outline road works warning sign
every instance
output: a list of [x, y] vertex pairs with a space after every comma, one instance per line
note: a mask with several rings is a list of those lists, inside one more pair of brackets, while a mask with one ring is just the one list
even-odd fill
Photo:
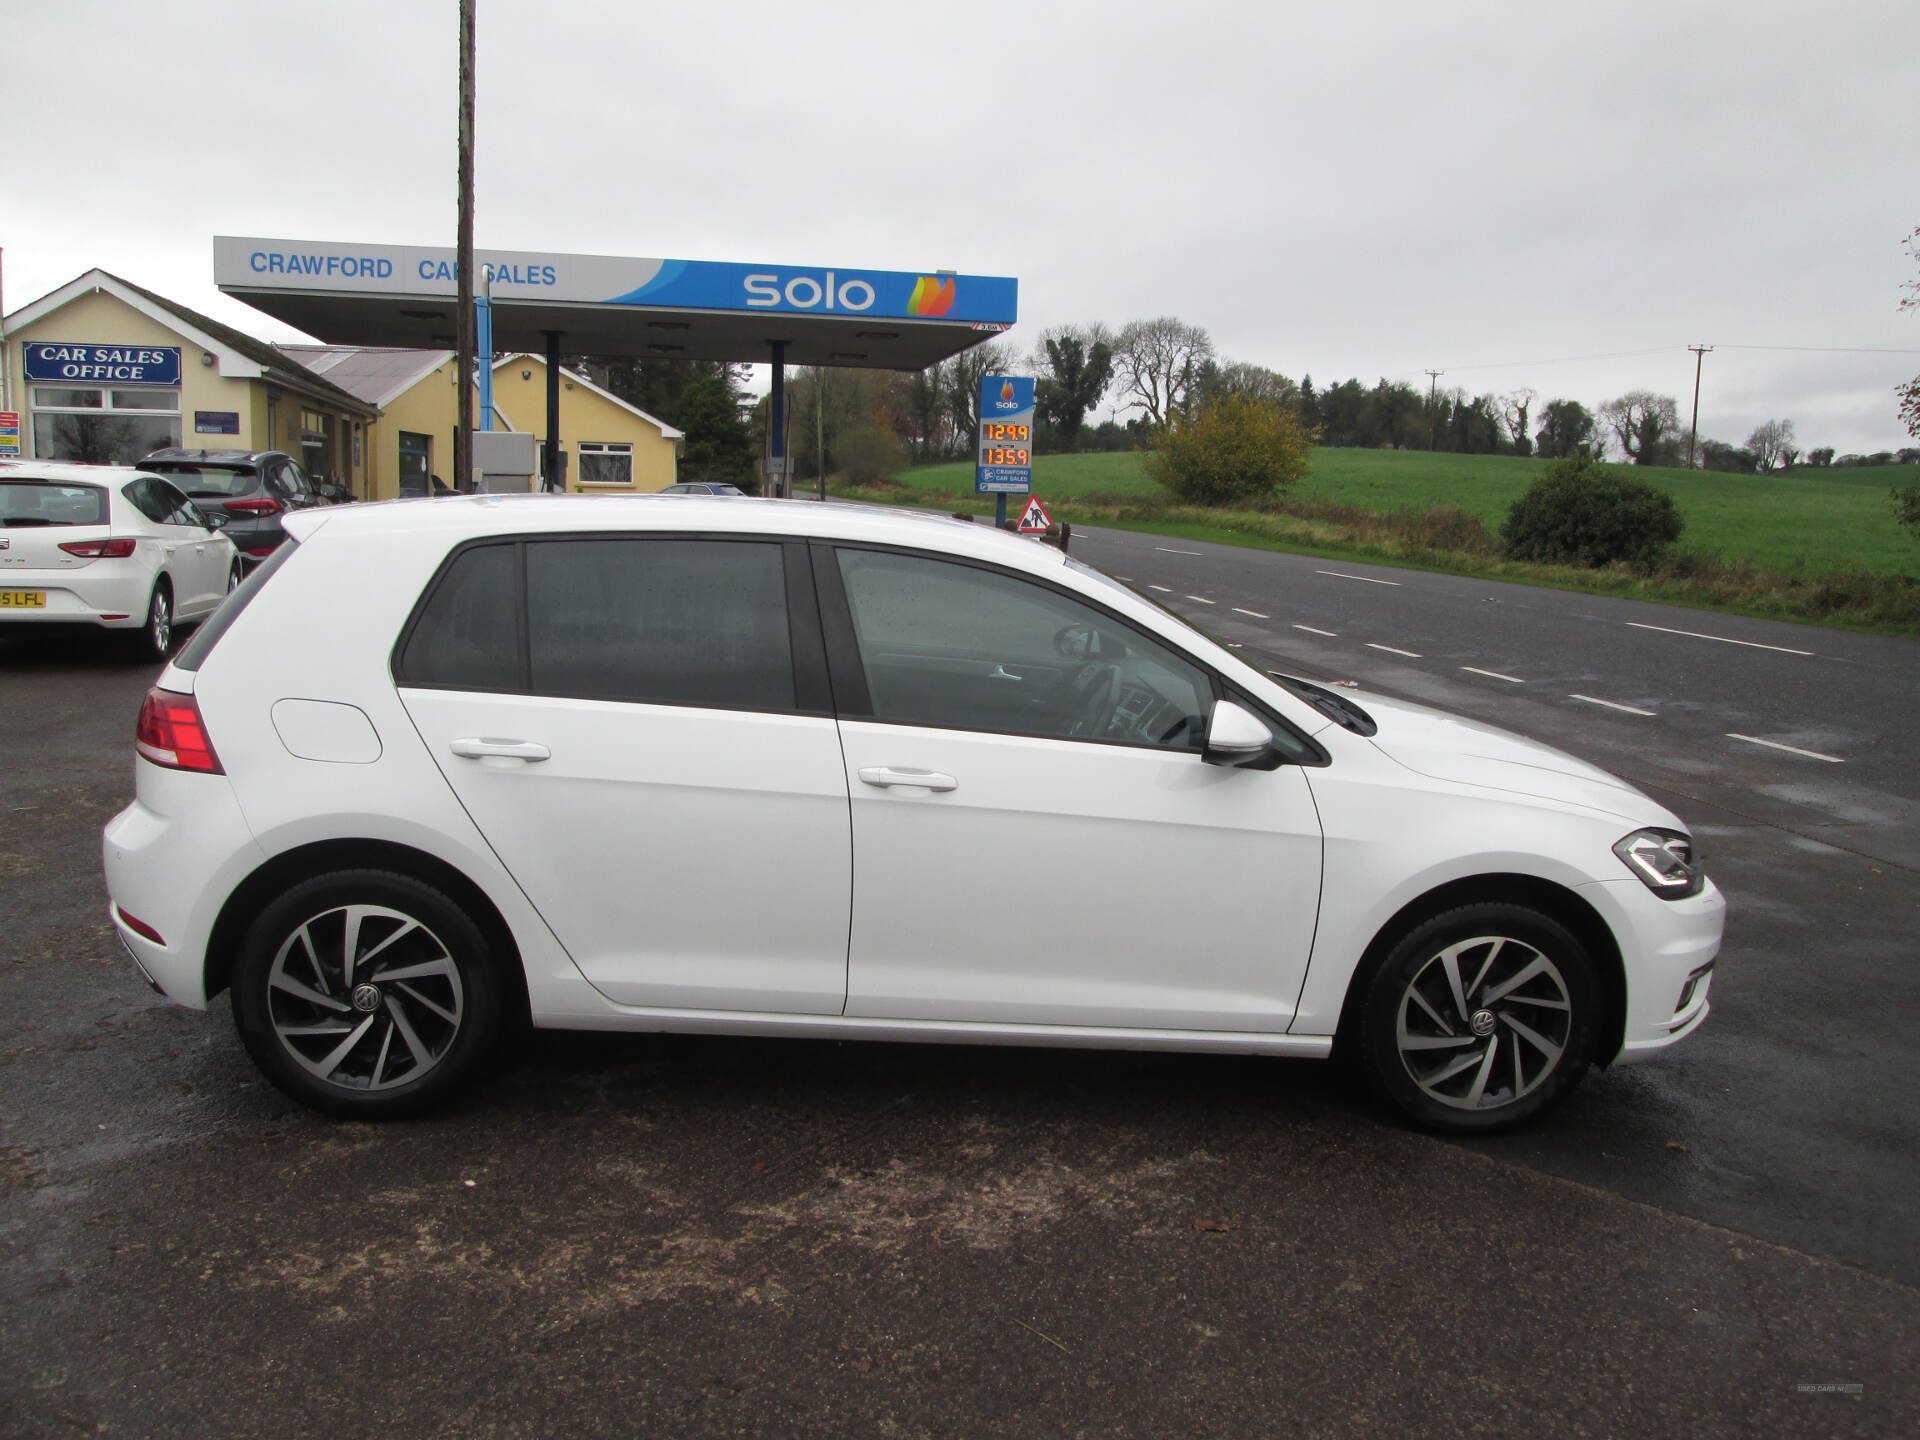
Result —
[[1052, 519], [1041, 500], [1037, 497], [1030, 497], [1020, 517], [1016, 528], [1020, 533], [1035, 534], [1044, 534], [1052, 525]]

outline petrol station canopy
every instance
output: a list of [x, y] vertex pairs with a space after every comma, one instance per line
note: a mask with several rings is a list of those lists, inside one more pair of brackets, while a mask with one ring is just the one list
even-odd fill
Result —
[[[476, 250], [476, 293], [489, 277], [494, 351], [547, 351], [561, 335], [567, 354], [649, 357], [920, 370], [1008, 329], [1017, 317], [1017, 282], [1014, 278], [862, 269]], [[443, 248], [219, 236], [214, 239], [215, 280], [220, 290], [324, 342], [440, 349], [454, 344], [457, 276], [455, 251]]]

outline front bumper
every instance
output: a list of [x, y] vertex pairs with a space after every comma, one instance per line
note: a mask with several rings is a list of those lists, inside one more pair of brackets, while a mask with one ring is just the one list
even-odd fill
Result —
[[1665, 900], [1649, 891], [1640, 881], [1630, 878], [1581, 886], [1580, 893], [1593, 904], [1610, 927], [1620, 947], [1626, 983], [1626, 1004], [1620, 1049], [1611, 1059], [1614, 1064], [1630, 1063], [1672, 1045], [1698, 1029], [1710, 1013], [1709, 993], [1724, 928], [1726, 900], [1709, 879], [1700, 895], [1678, 900]]

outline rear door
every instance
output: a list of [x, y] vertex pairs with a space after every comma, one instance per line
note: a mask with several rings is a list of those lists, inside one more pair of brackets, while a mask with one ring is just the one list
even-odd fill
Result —
[[838, 1014], [844, 1005], [852, 855], [847, 793], [804, 545], [756, 538], [592, 535], [473, 545], [454, 555], [395, 652], [401, 697], [440, 769], [501, 859], [593, 984], [620, 1004], [687, 1010]]

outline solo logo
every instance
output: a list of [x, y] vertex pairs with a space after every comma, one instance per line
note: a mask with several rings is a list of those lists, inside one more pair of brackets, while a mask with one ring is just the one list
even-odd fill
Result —
[[804, 274], [790, 278], [782, 289], [778, 275], [761, 273], [747, 275], [744, 280], [748, 306], [756, 308], [776, 307], [784, 303], [791, 308], [805, 310], [817, 308], [861, 312], [873, 307], [876, 298], [873, 287], [865, 280], [853, 279], [838, 283], [835, 272], [827, 271], [823, 281]]
[[922, 277], [917, 278], [909, 299], [907, 308], [909, 313], [917, 316], [944, 317], [955, 303], [957, 287], [954, 277]]

